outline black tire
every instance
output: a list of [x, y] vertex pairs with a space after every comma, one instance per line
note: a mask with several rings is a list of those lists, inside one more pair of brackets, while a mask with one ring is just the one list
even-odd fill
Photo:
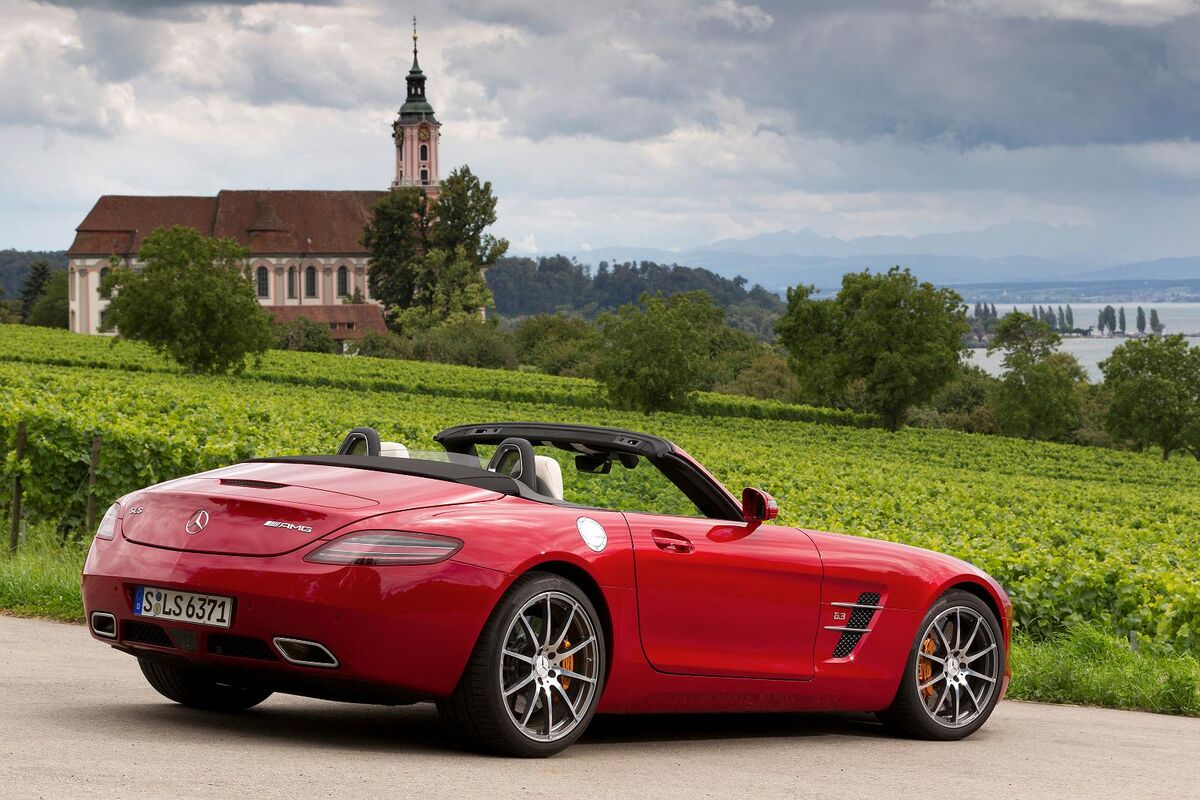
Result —
[[212, 711], [229, 712], [243, 711], [259, 704], [272, 695], [271, 691], [250, 687], [225, 684], [186, 670], [144, 658], [139, 657], [138, 661], [144, 676], [152, 687], [163, 696], [175, 702], [188, 707]]
[[[519, 578], [499, 602], [485, 625], [471, 657], [453, 694], [438, 704], [439, 714], [457, 743], [471, 749], [518, 757], [545, 757], [557, 754], [571, 745], [582, 735], [593, 717], [602, 692], [606, 661], [605, 633], [595, 608], [585, 592], [572, 582], [554, 574], [533, 572]], [[529, 737], [512, 717], [501, 686], [505, 642], [521, 611], [531, 600], [550, 592], [570, 597], [585, 614], [594, 636], [594, 651], [588, 651], [588, 665], [595, 678], [585, 707], [576, 709], [578, 716], [572, 729], [552, 741], [539, 741]], [[542, 702], [536, 696], [531, 705]]]
[[[876, 714], [893, 733], [911, 738], [944, 741], [960, 740], [972, 734], [986, 722], [998, 702], [1006, 659], [1005, 645], [998, 620], [988, 605], [975, 595], [965, 591], [951, 590], [936, 601], [921, 621], [905, 665], [903, 677], [892, 705], [886, 710]], [[988, 667], [995, 684], [988, 684], [981, 679], [976, 679], [976, 691], [980, 685], [992, 685], [987, 700], [980, 703], [981, 709], [969, 722], [955, 727], [946, 722], [939, 722], [922, 696], [918, 681], [918, 661], [923, 643], [932, 623], [946, 612], [961, 608], [964, 613], [974, 612], [990, 629], [991, 642], [995, 644], [994, 659]], [[951, 682], [944, 677], [940, 679], [943, 685]], [[934, 698], [933, 705], [940, 704], [940, 700]]]

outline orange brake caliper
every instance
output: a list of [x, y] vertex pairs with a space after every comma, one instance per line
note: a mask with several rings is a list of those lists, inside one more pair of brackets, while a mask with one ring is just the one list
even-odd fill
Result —
[[[565, 670], [574, 671], [574, 654], [563, 659], [560, 666]], [[563, 676], [560, 680], [560, 684], [564, 690], [568, 689], [570, 685], [570, 678]], [[569, 650], [571, 646], [569, 640], [564, 639], [561, 646], [563, 650]]]
[[[932, 676], [933, 670], [932, 662], [928, 659], [918, 659], [917, 671], [918, 683], [923, 684], [927, 683]], [[923, 653], [932, 655], [936, 648], [936, 643], [933, 637], [929, 636], [922, 643], [921, 649]], [[932, 686], [927, 686], [920, 691], [925, 699], [929, 699], [932, 697], [934, 690]]]

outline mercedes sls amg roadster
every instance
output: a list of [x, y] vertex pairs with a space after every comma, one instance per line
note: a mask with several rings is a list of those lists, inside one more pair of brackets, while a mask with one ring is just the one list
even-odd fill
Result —
[[578, 740], [596, 713], [782, 711], [873, 712], [903, 736], [944, 740], [964, 738], [984, 724], [1007, 687], [1012, 605], [998, 582], [956, 558], [893, 543], [769, 524], [779, 511], [770, 494], [751, 487], [735, 497], [696, 460], [664, 438], [623, 430], [562, 424], [490, 423], [444, 429], [426, 452], [385, 441], [371, 428], [353, 429], [335, 454], [259, 458], [132, 492], [111, 506], [99, 526], [83, 571], [83, 599], [92, 636], [136, 658], [146, 679], [163, 696], [186, 706], [228, 712], [247, 710], [276, 692], [355, 702], [398, 704], [435, 701], [448, 728], [467, 746], [518, 756], [547, 756]]

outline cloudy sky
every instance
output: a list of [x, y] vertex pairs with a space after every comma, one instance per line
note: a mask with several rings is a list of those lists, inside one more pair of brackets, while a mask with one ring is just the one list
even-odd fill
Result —
[[68, 246], [74, 228], [100, 193], [210, 194], [222, 188], [385, 188], [392, 172], [389, 124], [402, 100], [410, 53], [409, 16], [417, 13], [429, 95], [443, 124], [442, 165], [467, 164], [493, 183], [501, 200], [499, 228], [518, 252], [576, 251], [613, 244], [685, 249], [718, 239], [805, 228], [840, 237], [972, 230], [1015, 221], [1090, 227], [1098, 240], [1133, 257], [1200, 253], [1200, 0], [561, 0], [310, 0], [293, 3], [186, 0], [0, 0], [0, 247], [53, 248]]

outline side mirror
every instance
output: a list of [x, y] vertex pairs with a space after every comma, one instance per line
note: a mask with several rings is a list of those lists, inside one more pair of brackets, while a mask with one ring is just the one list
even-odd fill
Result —
[[774, 519], [778, 516], [778, 505], [774, 499], [764, 491], [751, 487], [746, 487], [742, 494], [742, 506], [743, 518], [746, 522], [767, 521]]

